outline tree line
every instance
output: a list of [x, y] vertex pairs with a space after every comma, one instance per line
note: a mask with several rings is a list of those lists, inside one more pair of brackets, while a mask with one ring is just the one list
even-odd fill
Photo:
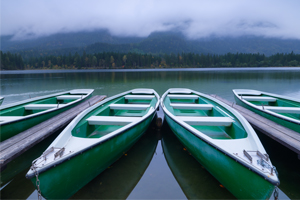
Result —
[[140, 68], [195, 68], [218, 67], [267, 67], [296, 66], [300, 66], [300, 54], [295, 54], [292, 52], [288, 54], [278, 53], [268, 57], [263, 54], [237, 53], [236, 54], [228, 53], [224, 55], [208, 54], [183, 53], [179, 54], [144, 54], [131, 52], [127, 53], [107, 52], [88, 54], [85, 52], [81, 55], [77, 53], [59, 56], [50, 55], [37, 57], [31, 57], [27, 59], [23, 59], [20, 54], [13, 54], [9, 52], [5, 53], [1, 52], [1, 70], [12, 70], [35, 69], [112, 69], [125, 68], [129, 69]]
[[1, 60], [1, 70], [21, 70], [25, 69], [25, 62], [24, 64], [23, 59], [20, 54], [13, 54], [9, 52], [5, 53], [4, 54], [1, 50], [0, 52]]

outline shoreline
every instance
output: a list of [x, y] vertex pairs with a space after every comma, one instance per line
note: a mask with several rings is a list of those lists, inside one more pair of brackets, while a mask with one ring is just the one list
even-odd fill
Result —
[[222, 67], [224, 68], [149, 68], [141, 69], [143, 68], [137, 69], [41, 69], [19, 70], [0, 70], [0, 74], [29, 74], [50, 73], [68, 73], [87, 72], [140, 72], [171, 71], [264, 71], [268, 70], [277, 71], [289, 70], [296, 71], [300, 71], [300, 67], [236, 67], [226, 68]]

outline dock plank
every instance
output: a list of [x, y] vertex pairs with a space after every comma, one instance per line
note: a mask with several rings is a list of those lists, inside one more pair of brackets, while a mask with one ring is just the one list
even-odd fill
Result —
[[298, 158], [300, 158], [300, 134], [292, 130], [280, 125], [257, 114], [247, 109], [232, 102], [226, 100], [216, 95], [211, 95], [211, 96], [224, 103], [232, 107], [245, 117], [248, 122], [252, 125], [254, 129], [258, 130], [291, 150], [298, 154]]
[[92, 97], [76, 106], [54, 117], [20, 133], [0, 143], [0, 162], [1, 172], [7, 164], [28, 150], [32, 147], [46, 138], [55, 132], [63, 128], [75, 118], [79, 113], [98, 102], [102, 101], [106, 96], [102, 95], [98, 95]]

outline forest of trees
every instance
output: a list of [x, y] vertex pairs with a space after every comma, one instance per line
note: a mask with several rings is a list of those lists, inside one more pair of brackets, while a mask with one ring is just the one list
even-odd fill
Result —
[[1, 60], [1, 70], [21, 70], [25, 69], [25, 65], [21, 56], [22, 55], [17, 54], [13, 54], [9, 52], [5, 53], [4, 54], [1, 50], [0, 52]]
[[13, 70], [36, 69], [112, 69], [125, 68], [129, 69], [134, 68], [196, 68], [219, 67], [267, 67], [296, 66], [300, 66], [300, 54], [295, 54], [292, 52], [288, 54], [279, 53], [268, 57], [263, 54], [228, 53], [224, 55], [187, 53], [175, 54], [149, 54], [131, 53], [133, 52], [126, 53], [106, 52], [91, 54], [86, 54], [84, 51], [82, 55], [77, 53], [60, 56], [55, 56], [51, 55], [47, 56], [33, 57], [23, 60], [20, 54], [13, 54], [9, 52], [3, 53], [1, 50], [1, 70]]

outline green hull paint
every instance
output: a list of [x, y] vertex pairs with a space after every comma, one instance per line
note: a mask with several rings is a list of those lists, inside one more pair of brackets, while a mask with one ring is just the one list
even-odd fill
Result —
[[299, 133], [300, 133], [300, 125], [286, 120], [280, 118], [273, 115], [269, 114], [265, 112], [263, 112], [248, 105], [243, 102], [238, 98], [234, 95], [235, 100], [237, 104], [251, 111], [276, 123], [286, 127]]
[[156, 133], [153, 129], [148, 129], [135, 145], [127, 152], [127, 156], [123, 156], [115, 163], [108, 169], [107, 169], [77, 192], [70, 199], [87, 199], [91, 198], [91, 196], [95, 199], [127, 199], [130, 194], [137, 184], [143, 175], [149, 165], [152, 158], [155, 152], [158, 141]]
[[218, 198], [227, 199], [236, 199], [227, 189], [220, 187], [220, 183], [209, 173], [200, 165], [198, 161], [193, 158], [190, 153], [185, 150], [182, 144], [166, 124], [164, 124], [163, 131], [162, 144], [164, 155], [173, 174], [181, 188], [184, 193], [188, 199], [220, 199]]
[[263, 179], [262, 177], [251, 171], [223, 153], [212, 146], [208, 144], [177, 123], [168, 116], [166, 115], [165, 117], [170, 127], [177, 137], [188, 150], [195, 158], [199, 162], [225, 187], [236, 197], [240, 199], [268, 199], [271, 195], [275, 187], [269, 182]]
[[[98, 145], [93, 148], [78, 155], [40, 174], [39, 173], [40, 188], [43, 197], [47, 199], [63, 199], [68, 198], [102, 172], [121, 157], [142, 135], [147, 129], [151, 121], [154, 114], [148, 118], [148, 119], [134, 127], [103, 143]], [[36, 178], [32, 178], [31, 181], [36, 187]]]

